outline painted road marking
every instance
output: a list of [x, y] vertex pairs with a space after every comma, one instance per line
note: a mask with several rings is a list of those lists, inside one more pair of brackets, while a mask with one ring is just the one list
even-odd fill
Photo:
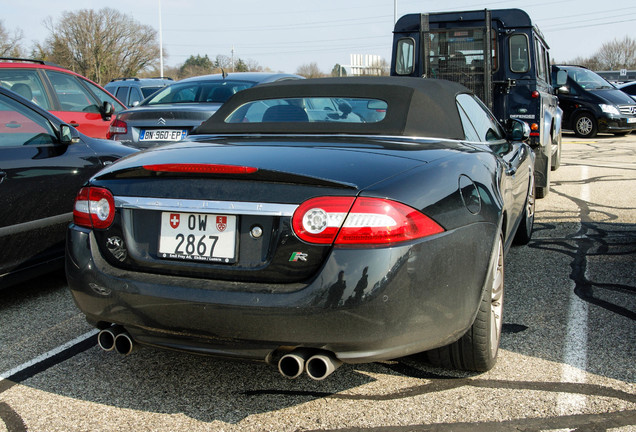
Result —
[[[567, 331], [564, 348], [561, 381], [571, 383], [586, 383], [588, 316], [588, 304], [576, 295], [574, 291], [575, 286], [571, 287], [569, 295], [569, 304], [567, 322]], [[585, 408], [587, 397], [582, 394], [560, 394], [557, 401], [559, 411], [562, 415], [580, 412]], [[582, 185], [579, 198], [588, 204], [591, 200], [590, 187], [586, 181], [589, 177], [589, 166], [581, 166]], [[580, 224], [579, 231], [582, 231], [582, 224]], [[585, 233], [580, 237], [586, 237]]]
[[[96, 329], [88, 332], [66, 343], [43, 354], [18, 366], [0, 374], [0, 381], [6, 380], [7, 378], [16, 376], [30, 368], [37, 366], [58, 355], [72, 348], [85, 342], [96, 335], [99, 331]], [[38, 369], [36, 372], [41, 370]]]

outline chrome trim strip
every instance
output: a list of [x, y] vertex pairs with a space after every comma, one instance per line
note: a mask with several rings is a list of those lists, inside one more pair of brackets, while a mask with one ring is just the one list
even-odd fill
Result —
[[292, 204], [264, 203], [196, 200], [153, 198], [127, 197], [119, 196], [115, 198], [115, 206], [118, 208], [181, 212], [202, 213], [216, 213], [225, 214], [248, 215], [277, 216], [292, 216], [298, 205]]
[[44, 229], [54, 225], [71, 223], [73, 219], [73, 212], [44, 218], [7, 226], [3, 227], [0, 227], [0, 237], [19, 234], [21, 233], [38, 229]]

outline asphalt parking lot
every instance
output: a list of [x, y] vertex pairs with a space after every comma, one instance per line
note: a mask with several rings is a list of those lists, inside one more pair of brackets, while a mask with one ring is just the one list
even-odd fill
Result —
[[274, 368], [259, 363], [237, 362], [142, 347], [126, 357], [101, 351], [96, 345], [95, 334], [74, 305], [61, 272], [0, 292], [0, 431], [233, 431], [360, 430], [397, 432], [417, 430], [460, 431], [636, 430], [636, 133], [626, 137], [600, 136], [591, 140], [580, 140], [569, 134], [564, 137], [561, 169], [553, 173], [552, 193], [537, 202], [534, 238], [528, 246], [511, 248], [506, 260], [506, 287], [502, 343], [497, 366], [486, 374], [463, 374], [432, 367], [415, 357], [362, 365], [344, 365], [325, 381], [283, 379]]

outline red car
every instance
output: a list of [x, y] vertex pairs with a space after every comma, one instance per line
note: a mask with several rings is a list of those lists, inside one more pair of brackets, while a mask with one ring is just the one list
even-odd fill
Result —
[[0, 58], [0, 85], [17, 93], [45, 109], [86, 135], [98, 138], [105, 138], [107, 134], [113, 115], [126, 108], [123, 104], [99, 85], [76, 73], [45, 61], [9, 58]]

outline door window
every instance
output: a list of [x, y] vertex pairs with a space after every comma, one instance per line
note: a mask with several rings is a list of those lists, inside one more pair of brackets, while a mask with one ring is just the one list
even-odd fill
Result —
[[[116, 98], [126, 103], [127, 101], [129, 87], [128, 87], [123, 86], [118, 88], [115, 94]], [[126, 104], [130, 105], [130, 102]]]
[[[457, 96], [457, 102], [466, 113], [467, 117], [477, 134], [479, 141], [488, 142], [498, 141], [504, 139], [504, 135], [499, 124], [492, 115], [478, 99], [471, 95], [467, 94], [461, 94]], [[465, 131], [468, 128], [464, 126]], [[464, 121], [463, 115], [461, 120]]]
[[58, 97], [62, 111], [77, 112], [86, 112], [99, 113], [99, 107], [93, 99], [92, 95], [83, 87], [75, 76], [59, 72], [46, 70], [46, 73]]
[[29, 109], [23, 105], [9, 98], [3, 97], [0, 101], [0, 147], [11, 147], [27, 145], [42, 145], [53, 144], [57, 141], [55, 133], [51, 125], [47, 119], [36, 112]]
[[109, 102], [113, 107], [115, 114], [123, 109], [124, 109], [119, 101], [114, 98], [101, 88], [91, 82], [84, 80], [81, 81], [90, 88], [94, 95], [98, 98], [100, 102], [100, 107], [105, 102]]
[[128, 106], [132, 106], [135, 102], [139, 103], [144, 98], [141, 93], [139, 89], [134, 87], [131, 87], [131, 89], [128, 101]]
[[10, 68], [0, 69], [0, 85], [19, 94], [26, 99], [31, 101], [37, 104], [48, 111], [51, 105], [45, 91], [41, 80], [37, 70], [30, 69]]
[[537, 68], [537, 78], [549, 83], [548, 74], [548, 69], [546, 63], [546, 54], [544, 46], [540, 43], [538, 39], [535, 38], [535, 48]]

